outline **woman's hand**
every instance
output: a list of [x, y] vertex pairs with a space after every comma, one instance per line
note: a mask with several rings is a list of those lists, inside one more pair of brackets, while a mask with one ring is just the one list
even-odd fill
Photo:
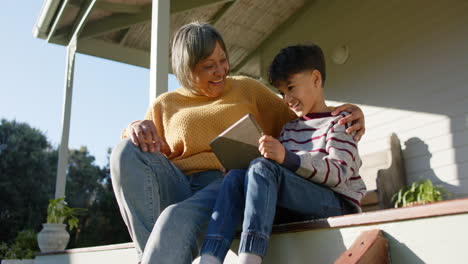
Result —
[[346, 129], [346, 133], [350, 134], [356, 132], [354, 139], [357, 143], [365, 133], [365, 121], [364, 114], [361, 109], [357, 106], [352, 104], [344, 104], [335, 108], [335, 109], [332, 113], [333, 117], [344, 111], [349, 112], [350, 114], [340, 119], [339, 122], [340, 125], [351, 122], [352, 125]]
[[144, 153], [148, 151], [153, 152], [158, 151], [162, 153], [166, 153], [169, 149], [168, 144], [157, 135], [156, 128], [154, 124], [151, 120], [140, 120], [132, 123], [128, 126], [127, 130], [129, 135], [132, 142], [135, 146], [139, 146]]
[[225, 175], [226, 177], [227, 171], [222, 165], [219, 170], [223, 173], [222, 174], [223, 178]]
[[259, 150], [263, 157], [274, 160], [280, 164], [282, 164], [284, 160], [285, 156], [285, 149], [283, 145], [276, 139], [272, 136], [264, 135], [259, 140], [260, 145], [259, 146]]

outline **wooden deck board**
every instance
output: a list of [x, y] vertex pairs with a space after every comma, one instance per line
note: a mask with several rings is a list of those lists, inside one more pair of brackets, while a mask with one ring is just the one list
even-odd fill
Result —
[[322, 219], [278, 225], [274, 227], [272, 233], [276, 234], [292, 232], [297, 232], [321, 228], [337, 228], [382, 223], [408, 220], [413, 219], [432, 217], [447, 215], [459, 214], [468, 212], [468, 198], [437, 202], [429, 204], [403, 208], [395, 208], [356, 214], [347, 215]]

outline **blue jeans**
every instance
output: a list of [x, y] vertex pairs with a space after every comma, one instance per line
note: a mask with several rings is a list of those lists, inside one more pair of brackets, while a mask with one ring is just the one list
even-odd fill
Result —
[[[273, 161], [263, 158], [257, 158], [251, 163], [247, 172], [239, 170], [232, 171], [225, 177], [216, 202], [202, 249], [201, 254], [209, 254], [223, 260], [231, 244], [235, 231], [243, 216], [242, 230], [239, 253], [252, 253], [265, 257], [269, 238], [276, 215], [276, 220], [296, 221], [323, 218], [340, 215], [348, 212], [342, 198], [330, 189], [324, 186], [316, 184], [301, 177]], [[279, 213], [276, 208], [281, 209]]]
[[241, 223], [245, 205], [244, 184], [246, 170], [230, 170], [225, 177], [220, 188], [208, 227], [201, 251], [201, 255], [206, 254], [212, 255], [223, 261], [231, 245], [234, 235]]
[[111, 156], [111, 175], [114, 191], [123, 219], [127, 226], [141, 262], [147, 263], [190, 264], [198, 255], [199, 251], [222, 180], [222, 173], [218, 171], [206, 171], [186, 176], [162, 154], [143, 152], [132, 144], [130, 140], [122, 140], [114, 149]]

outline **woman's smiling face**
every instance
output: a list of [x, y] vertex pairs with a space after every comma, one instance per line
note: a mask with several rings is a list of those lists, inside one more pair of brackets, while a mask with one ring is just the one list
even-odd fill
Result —
[[221, 96], [224, 90], [225, 81], [229, 70], [229, 63], [226, 55], [220, 44], [217, 42], [215, 47], [211, 55], [197, 63], [193, 71], [193, 87], [196, 92], [200, 95], [206, 96], [211, 98], [215, 98]]

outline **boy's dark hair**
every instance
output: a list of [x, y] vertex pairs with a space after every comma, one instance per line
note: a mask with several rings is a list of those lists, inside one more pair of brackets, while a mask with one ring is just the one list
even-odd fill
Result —
[[269, 68], [269, 83], [277, 88], [281, 83], [286, 82], [291, 75], [299, 73], [306, 70], [317, 70], [321, 73], [322, 79], [322, 87], [325, 83], [326, 77], [324, 55], [322, 49], [317, 45], [312, 44], [308, 45], [300, 45], [290, 46], [282, 49], [275, 57]]

